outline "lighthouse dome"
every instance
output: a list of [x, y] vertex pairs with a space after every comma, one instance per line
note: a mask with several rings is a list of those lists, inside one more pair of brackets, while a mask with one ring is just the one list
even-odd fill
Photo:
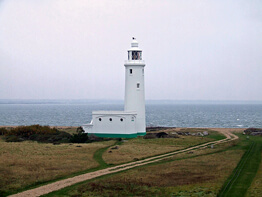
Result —
[[138, 43], [136, 39], [133, 37], [131, 44], [131, 47], [138, 47]]
[[136, 38], [132, 37], [134, 38], [132, 38], [131, 47], [128, 51], [142, 51], [142, 50], [138, 48], [138, 40], [137, 42]]

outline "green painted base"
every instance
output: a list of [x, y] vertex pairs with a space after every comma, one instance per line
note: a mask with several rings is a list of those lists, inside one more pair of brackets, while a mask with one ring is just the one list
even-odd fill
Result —
[[114, 134], [98, 133], [90, 133], [87, 135], [94, 135], [98, 137], [102, 137], [113, 138], [135, 138], [139, 135], [137, 133], [133, 134]]
[[146, 132], [142, 132], [144, 133], [137, 133], [137, 136], [145, 136], [146, 134]]

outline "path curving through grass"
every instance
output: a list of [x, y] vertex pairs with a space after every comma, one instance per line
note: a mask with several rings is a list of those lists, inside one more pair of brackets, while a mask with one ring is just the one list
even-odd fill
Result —
[[[227, 131], [218, 131], [220, 132], [227, 137], [224, 139], [219, 140], [206, 143], [181, 150], [171, 152], [148, 158], [141, 160], [128, 163], [111, 167], [80, 175], [70, 178], [59, 181], [33, 189], [26, 191], [13, 195], [11, 196], [14, 197], [23, 197], [27, 196], [27, 197], [31, 196], [34, 197], [39, 196], [50, 193], [75, 184], [88, 180], [102, 176], [118, 172], [123, 171], [140, 166], [160, 161], [164, 159], [169, 158], [175, 155], [176, 154], [182, 153], [193, 150], [210, 146], [212, 144], [217, 144], [226, 142], [238, 139], [238, 136], [235, 135]], [[98, 155], [101, 154], [99, 151]]]
[[99, 168], [105, 168], [109, 166], [103, 159], [102, 156], [105, 151], [110, 147], [118, 145], [121, 145], [122, 142], [120, 141], [116, 141], [114, 144], [100, 149], [95, 152], [93, 157], [95, 161], [99, 164]]

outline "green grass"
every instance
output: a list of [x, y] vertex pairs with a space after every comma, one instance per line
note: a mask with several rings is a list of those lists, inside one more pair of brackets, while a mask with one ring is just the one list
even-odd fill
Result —
[[[81, 196], [82, 194], [90, 196], [130, 196], [132, 193], [132, 196], [166, 196], [171, 194], [166, 188], [160, 187], [154, 187], [149, 184], [141, 182], [140, 179], [131, 182], [127, 180], [123, 182], [112, 183], [108, 183], [105, 179], [109, 178], [113, 175], [118, 174], [123, 172], [117, 172], [90, 180], [59, 190], [43, 196], [45, 197], [58, 196]], [[144, 166], [136, 167], [141, 169], [145, 168], [149, 166], [157, 166], [162, 164], [194, 158], [204, 156], [220, 153], [233, 149], [235, 149], [235, 144], [218, 150], [213, 149], [215, 152], [210, 152], [198, 155], [184, 155], [187, 157], [181, 158], [170, 158], [154, 163], [148, 164]], [[210, 192], [210, 188], [209, 190], [208, 187], [206, 192]], [[204, 191], [201, 189], [200, 193], [202, 194]], [[101, 152], [97, 151], [101, 155], [102, 150], [100, 148]], [[102, 180], [100, 181], [96, 181], [94, 180]], [[240, 147], [237, 148], [240, 149]], [[222, 185], [223, 181], [221, 184]]]
[[220, 133], [212, 131], [209, 131], [209, 135], [207, 136], [205, 136], [214, 140], [221, 140], [227, 138], [225, 136]]
[[[153, 187], [149, 185], [145, 184], [139, 180], [135, 180], [135, 182], [130, 182], [127, 179], [126, 182], [113, 184], [109, 184], [95, 183], [92, 185], [92, 181], [97, 180], [102, 180], [113, 175], [118, 173], [112, 173], [114, 174], [107, 175], [91, 180], [84, 182], [85, 183], [91, 182], [91, 185], [88, 185], [89, 189], [85, 189], [86, 185], [82, 183], [77, 184], [63, 189], [49, 194], [44, 196], [81, 196], [84, 192], [86, 196], [86, 193], [87, 190], [89, 191], [88, 196], [97, 194], [98, 189], [104, 194], [108, 196], [115, 196], [119, 195], [126, 196], [130, 195], [130, 191], [132, 195], [143, 196], [165, 196], [167, 188]], [[99, 167], [93, 169], [89, 169], [87, 172], [93, 171], [108, 167], [113, 165], [108, 164], [103, 160], [102, 156], [104, 152], [109, 148], [107, 147], [99, 149], [95, 152], [93, 158], [99, 163]], [[207, 154], [192, 156], [188, 155], [187, 158], [172, 159], [164, 160], [158, 163], [152, 164], [146, 166], [168, 163], [175, 161], [187, 159], [205, 155], [216, 154], [214, 153], [209, 153]], [[216, 140], [224, 139], [225, 137], [221, 135], [216, 132], [209, 131], [209, 136], [204, 137], [210, 138]], [[247, 147], [240, 146], [237, 144], [232, 147], [222, 150], [214, 151], [217, 153], [221, 153], [229, 149], [241, 149]], [[157, 141], [157, 144], [162, 144], [165, 140], [167, 144], [170, 141], [167, 139], [162, 139]], [[150, 141], [145, 141], [142, 139], [135, 139], [141, 143], [147, 143]], [[117, 141], [114, 145], [120, 145], [121, 142]], [[73, 175], [83, 174], [83, 170], [82, 172], [76, 173]], [[249, 144], [246, 142], [245, 146]], [[220, 183], [223, 184], [224, 180]], [[172, 145], [171, 141], [169, 145]], [[109, 193], [113, 191], [113, 194]], [[184, 143], [186, 142], [181, 142]], [[122, 172], [117, 172], [120, 173]]]
[[[249, 144], [242, 147], [246, 149], [246, 153], [242, 156], [241, 160], [231, 175], [225, 183], [223, 187], [222, 187], [218, 196], [222, 197], [225, 196], [235, 196], [240, 197], [245, 195], [253, 180], [256, 175], [258, 169], [261, 161], [262, 141], [262, 137], [258, 136], [256, 137], [251, 135], [248, 141], [247, 138], [245, 143]], [[242, 135], [241, 138], [243, 138]]]
[[[108, 167], [108, 165], [103, 161], [102, 156], [103, 152], [108, 149], [108, 147], [120, 144], [122, 142], [116, 141], [115, 143], [110, 145], [103, 148], [101, 148], [96, 151], [95, 152], [93, 156], [94, 160], [100, 164], [96, 167], [90, 168], [85, 170], [81, 170], [77, 172], [69, 173], [71, 174], [61, 176], [57, 176], [56, 178], [51, 180], [37, 181], [35, 183], [26, 185], [22, 188], [14, 189], [7, 191], [1, 191], [0, 189], [0, 196], [6, 196], [31, 189], [45, 185], [61, 180], [73, 177], [79, 175], [95, 171]], [[2, 181], [0, 178], [0, 186]], [[1, 171], [3, 169], [0, 169], [0, 173]]]
[[121, 145], [123, 143], [120, 141], [116, 141], [114, 145], [106, 146], [108, 147], [102, 148], [100, 149], [95, 152], [93, 157], [95, 161], [99, 163], [99, 167], [100, 169], [105, 168], [109, 166], [113, 166], [111, 164], [107, 164], [102, 157], [103, 154], [109, 147], [117, 145]]
[[[144, 182], [139, 178], [133, 180], [125, 179], [119, 182], [111, 181], [108, 182], [107, 179], [115, 175], [122, 173], [123, 172], [117, 172], [107, 175], [102, 176], [91, 180], [85, 181], [45, 195], [42, 197], [63, 196], [63, 197], [70, 196], [83, 196], [81, 195], [88, 196], [172, 196], [172, 191], [168, 191], [172, 188], [152, 186], [152, 184]], [[224, 152], [229, 150], [233, 147], [228, 147], [225, 149], [216, 151], [211, 153], [203, 154], [195, 156], [189, 156], [186, 158], [173, 159], [163, 160], [155, 163], [147, 164], [143, 166], [136, 167], [136, 169], [140, 169], [142, 170], [148, 167], [153, 166], [158, 166], [162, 164], [170, 163], [171, 162], [184, 160], [211, 155]], [[199, 195], [195, 196], [200, 196], [209, 193], [213, 193], [213, 191], [211, 192], [210, 188], [205, 188], [200, 187], [199, 190]], [[181, 192], [181, 196], [188, 196], [188, 194], [195, 194], [196, 188], [191, 191]], [[130, 169], [125, 171], [131, 171], [134, 169]]]
[[[170, 153], [176, 150], [179, 150], [197, 145], [204, 144], [204, 143], [214, 141], [214, 138], [221, 137], [217, 132], [209, 133], [211, 137], [207, 136], [203, 137], [197, 136], [181, 136], [178, 138], [164, 138], [148, 139], [144, 139], [140, 137], [133, 139], [131, 139], [126, 142], [117, 150], [112, 151], [111, 153], [105, 152], [103, 158], [106, 163], [117, 164], [121, 164], [133, 161], [139, 159], [139, 160], [155, 156], [161, 155], [165, 153]], [[168, 131], [171, 132], [173, 131]]]
[[[61, 197], [70, 197], [75, 196], [73, 197], [88, 196], [96, 196], [96, 197], [100, 196], [100, 197], [104, 196], [108, 197], [117, 196], [166, 196], [163, 191], [162, 191], [158, 188], [154, 188], [152, 187], [148, 184], [144, 184], [137, 180], [137, 182], [128, 182], [128, 180], [125, 181], [117, 184], [107, 183], [106, 183], [102, 180], [109, 177], [113, 175], [105, 175], [101, 177], [95, 179], [98, 182], [93, 182], [90, 184], [85, 184], [92, 181], [94, 181], [94, 179], [89, 181], [84, 182], [76, 184], [72, 186], [67, 187], [61, 190], [56, 191], [42, 196], [43, 197], [54, 197], [52, 196]], [[100, 179], [103, 182], [99, 183]], [[118, 173], [114, 173], [114, 174], [118, 174], [119, 172]]]
[[54, 180], [48, 181], [42, 181], [36, 182], [33, 184], [27, 186], [22, 189], [19, 189], [15, 191], [9, 192], [2, 192], [2, 194], [0, 190], [0, 196], [5, 196], [13, 194], [19, 192], [25, 191], [31, 189], [48, 184], [61, 180], [69, 178], [86, 173], [95, 171], [111, 166], [113, 166], [108, 164], [103, 160], [102, 156], [103, 154], [109, 147], [117, 145], [121, 145], [122, 142], [120, 141], [116, 141], [114, 144], [103, 148], [99, 149], [95, 152], [93, 157], [96, 162], [98, 162], [99, 166], [97, 167], [82, 171], [74, 173], [71, 174], [71, 175], [58, 178]]

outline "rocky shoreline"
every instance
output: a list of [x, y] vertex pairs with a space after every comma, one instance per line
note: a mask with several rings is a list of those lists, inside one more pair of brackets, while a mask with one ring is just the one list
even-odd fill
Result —
[[258, 136], [262, 136], [262, 129], [258, 128], [249, 128], [245, 130], [244, 130], [243, 134], [247, 135]]

